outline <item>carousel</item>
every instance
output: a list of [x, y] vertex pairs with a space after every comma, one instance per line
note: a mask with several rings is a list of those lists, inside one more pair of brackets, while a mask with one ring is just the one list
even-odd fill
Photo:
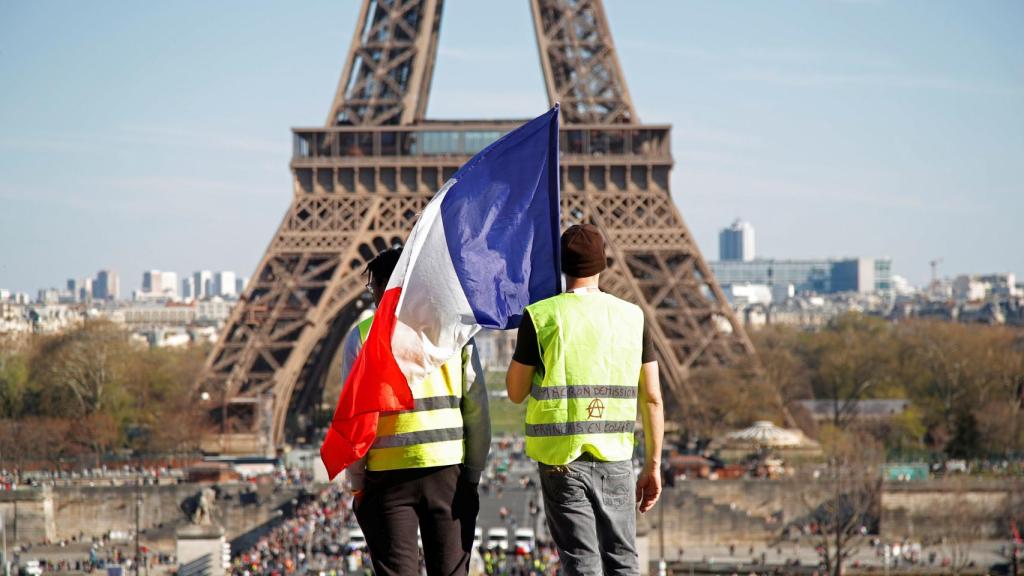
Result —
[[711, 445], [725, 460], [744, 461], [757, 471], [756, 475], [774, 477], [785, 473], [785, 465], [787, 461], [798, 460], [820, 456], [821, 448], [817, 442], [806, 436], [800, 429], [788, 429], [777, 426], [772, 421], [756, 421], [751, 426], [728, 433], [714, 440]]

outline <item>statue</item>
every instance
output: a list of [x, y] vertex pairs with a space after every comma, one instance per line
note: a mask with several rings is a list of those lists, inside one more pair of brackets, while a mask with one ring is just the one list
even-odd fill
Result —
[[187, 498], [181, 503], [180, 508], [190, 522], [194, 525], [213, 525], [213, 515], [216, 509], [216, 493], [214, 489], [206, 486], [194, 495]]

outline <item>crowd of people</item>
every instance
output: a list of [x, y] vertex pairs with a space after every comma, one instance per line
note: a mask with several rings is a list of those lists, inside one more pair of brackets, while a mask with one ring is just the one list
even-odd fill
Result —
[[476, 575], [482, 573], [488, 576], [555, 576], [558, 572], [558, 554], [556, 548], [546, 545], [539, 545], [534, 551], [519, 550], [508, 552], [500, 548], [490, 550], [484, 549], [477, 551], [480, 555], [475, 571]]
[[[369, 554], [352, 510], [352, 496], [350, 492], [335, 484], [295, 508], [292, 515], [259, 539], [252, 547], [236, 555], [228, 571], [230, 576], [282, 576], [298, 573], [311, 573], [323, 576], [334, 576], [372, 573]], [[552, 576], [557, 573], [558, 559], [557, 552], [553, 547], [542, 544], [531, 550], [486, 549], [483, 545], [475, 551], [471, 565], [473, 573], [491, 576]], [[421, 573], [425, 573], [421, 558]]]
[[[130, 570], [135, 564], [134, 547], [127, 533], [111, 531], [98, 536], [88, 536], [81, 532], [66, 539], [51, 543], [43, 542], [35, 545], [26, 543], [11, 546], [9, 550], [13, 566], [21, 566], [23, 559], [31, 559], [38, 563], [43, 572], [91, 572], [115, 565], [123, 566]], [[177, 559], [174, 555], [149, 549], [146, 545], [140, 548], [140, 559], [146, 568], [154, 569], [160, 566], [177, 566]], [[60, 557], [62, 552], [66, 555], [69, 550], [76, 556], [80, 551], [81, 557]]]
[[[0, 491], [9, 491], [21, 488], [34, 488], [46, 486], [122, 486], [172, 484], [189, 481], [190, 468], [207, 464], [197, 457], [177, 465], [160, 464], [150, 465], [126, 464], [118, 466], [103, 465], [90, 467], [47, 469], [0, 468]], [[313, 472], [307, 468], [268, 464], [266, 470], [247, 470], [245, 465], [226, 464], [239, 479], [243, 480], [257, 477], [269, 477], [275, 486], [294, 486], [305, 485], [313, 480]]]
[[350, 544], [350, 534], [355, 525], [351, 494], [333, 485], [315, 497], [297, 507], [293, 515], [259, 539], [253, 547], [236, 556], [228, 572], [235, 576], [264, 576], [311, 572], [331, 575], [360, 573], [368, 563], [364, 562], [366, 553], [362, 546]]
[[0, 491], [13, 490], [23, 487], [87, 485], [92, 486], [108, 486], [140, 483], [150, 485], [169, 481], [174, 483], [185, 476], [181, 468], [165, 466], [141, 466], [124, 464], [120, 466], [109, 466], [105, 465], [67, 469], [51, 469], [25, 470], [20, 468], [0, 469]]

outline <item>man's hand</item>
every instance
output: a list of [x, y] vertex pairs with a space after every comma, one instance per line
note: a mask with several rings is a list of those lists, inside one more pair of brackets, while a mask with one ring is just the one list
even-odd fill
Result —
[[660, 471], [656, 468], [652, 470], [645, 466], [637, 479], [636, 496], [636, 500], [639, 504], [639, 511], [642, 513], [649, 511], [657, 501], [661, 492], [661, 478]]

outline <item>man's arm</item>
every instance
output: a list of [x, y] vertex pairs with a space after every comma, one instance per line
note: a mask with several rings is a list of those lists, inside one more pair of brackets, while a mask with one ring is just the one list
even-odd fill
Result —
[[461, 406], [465, 437], [465, 468], [468, 481], [475, 484], [479, 482], [487, 461], [491, 440], [491, 426], [489, 414], [488, 396], [485, 379], [485, 374], [475, 342], [472, 338], [462, 351], [463, 369], [463, 392]]
[[[362, 346], [358, 325], [349, 332], [343, 343], [341, 366], [341, 375], [342, 390]], [[350, 488], [354, 493], [361, 492], [364, 486], [365, 474], [365, 457], [347, 466], [346, 471], [346, 477]]]
[[642, 416], [645, 441], [645, 463], [637, 482], [637, 501], [640, 505], [639, 509], [642, 514], [651, 509], [659, 498], [661, 490], [661, 456], [664, 428], [664, 415], [657, 360], [642, 364], [639, 379], [639, 407]]
[[525, 401], [531, 390], [533, 377], [536, 366], [541, 363], [540, 353], [535, 328], [531, 317], [528, 311], [524, 311], [517, 334], [516, 346], [512, 360], [506, 374], [506, 388], [509, 399], [514, 403], [518, 404]]
[[509, 399], [514, 403], [519, 404], [526, 400], [531, 391], [533, 378], [535, 367], [523, 364], [513, 359], [510, 363], [506, 376], [506, 386]]

